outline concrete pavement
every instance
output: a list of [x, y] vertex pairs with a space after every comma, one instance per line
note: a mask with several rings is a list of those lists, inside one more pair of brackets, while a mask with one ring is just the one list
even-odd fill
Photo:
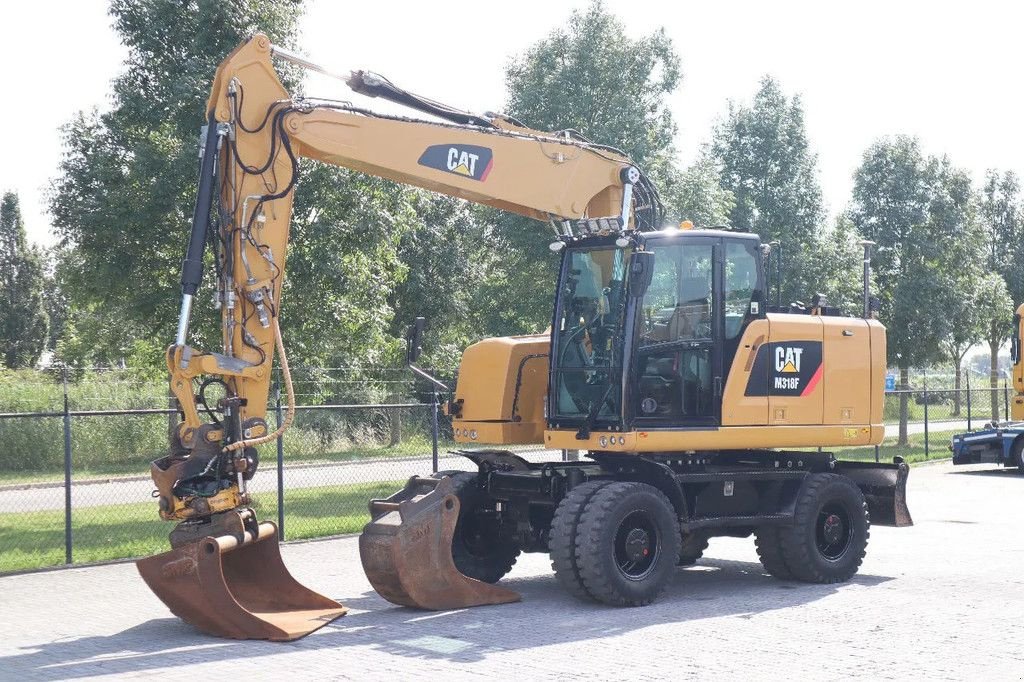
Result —
[[223, 641], [204, 636], [172, 616], [144, 585], [131, 564], [90, 567], [0, 578], [0, 678], [13, 679], [151, 678], [158, 676], [201, 678], [404, 680], [518, 679], [654, 680], [687, 678], [835, 680], [839, 679], [1018, 680], [1024, 672], [1024, 536], [1019, 527], [1024, 476], [986, 466], [955, 468], [945, 463], [913, 469], [909, 483], [909, 504], [917, 525], [906, 529], [872, 528], [867, 558], [858, 577], [843, 585], [823, 586], [778, 581], [763, 574], [750, 539], [713, 539], [706, 558], [693, 568], [680, 570], [663, 598], [647, 608], [621, 609], [577, 602], [558, 588], [545, 555], [523, 555], [506, 582], [523, 595], [522, 603], [441, 613], [422, 612], [390, 605], [372, 592], [359, 566], [355, 537], [285, 545], [283, 557], [296, 578], [348, 605], [352, 613], [301, 641], [285, 643]]

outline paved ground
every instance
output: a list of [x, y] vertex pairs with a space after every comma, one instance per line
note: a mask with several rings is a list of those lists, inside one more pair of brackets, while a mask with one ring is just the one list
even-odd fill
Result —
[[156, 675], [298, 679], [408, 680], [413, 679], [665, 679], [686, 677], [780, 679], [1020, 679], [1024, 670], [1024, 534], [1020, 531], [1024, 476], [980, 467], [961, 469], [942, 464], [912, 470], [908, 499], [917, 525], [908, 529], [875, 528], [863, 570], [852, 582], [838, 586], [815, 586], [776, 581], [762, 574], [750, 540], [713, 539], [706, 561], [680, 572], [660, 602], [646, 608], [620, 609], [577, 603], [558, 589], [543, 555], [524, 556], [507, 582], [523, 595], [523, 603], [442, 613], [426, 613], [392, 606], [375, 596], [361, 572], [354, 538], [286, 545], [282, 554], [297, 578], [347, 604], [352, 613], [301, 641], [286, 644], [224, 641], [203, 636], [175, 618], [150, 594], [129, 563], [0, 578], [0, 679], [76, 679], [96, 676], [149, 677]]
[[[376, 460], [364, 462], [358, 461], [317, 466], [286, 467], [284, 485], [286, 490], [345, 484], [398, 480], [429, 471], [430, 454], [425, 452], [423, 458], [406, 458], [389, 461]], [[148, 476], [138, 476], [105, 482], [72, 485], [72, 508], [79, 509], [105, 505], [138, 502], [151, 502], [153, 486]], [[31, 512], [64, 508], [64, 491], [62, 483], [47, 487], [13, 487], [0, 490], [0, 512]], [[276, 470], [273, 461], [263, 463], [250, 485], [253, 492], [271, 492], [277, 489]], [[441, 469], [469, 469], [472, 465], [462, 457], [442, 457], [439, 463]], [[958, 422], [937, 422], [930, 425], [933, 432], [953, 432], [966, 430], [966, 421]], [[549, 459], [558, 457], [560, 453], [544, 450], [533, 450], [520, 453], [530, 459]], [[924, 423], [908, 424], [908, 433], [913, 434], [924, 433]], [[886, 436], [893, 437], [898, 436], [898, 425], [886, 425]], [[975, 420], [975, 429], [982, 424]]]

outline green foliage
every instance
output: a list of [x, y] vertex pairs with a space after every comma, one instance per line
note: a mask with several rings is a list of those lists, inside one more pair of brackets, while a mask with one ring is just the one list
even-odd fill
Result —
[[872, 260], [883, 305], [882, 318], [888, 328], [888, 350], [890, 363], [903, 368], [923, 365], [940, 359], [941, 345], [956, 322], [946, 311], [955, 308], [964, 263], [983, 262], [983, 240], [976, 216], [974, 198], [968, 174], [945, 158], [924, 157], [917, 139], [902, 136], [876, 142], [867, 150], [855, 175], [854, 200], [850, 215], [859, 232], [879, 245]]
[[576, 130], [592, 140], [622, 149], [654, 177], [672, 162], [673, 142], [676, 127], [664, 98], [675, 90], [681, 79], [680, 60], [663, 28], [638, 39], [629, 39], [625, 26], [597, 0], [585, 10], [573, 12], [564, 28], [557, 28], [510, 63], [506, 71], [509, 113], [529, 126], [541, 130]]
[[[78, 115], [64, 127], [64, 154], [48, 199], [55, 229], [69, 255], [63, 259], [61, 278], [72, 312], [59, 351], [69, 359], [91, 364], [125, 357], [135, 339], [166, 341], [173, 337], [177, 303], [178, 278], [194, 203], [197, 131], [205, 116], [205, 103], [216, 66], [225, 55], [257, 29], [267, 32], [275, 43], [288, 44], [295, 32], [302, 5], [258, 0], [247, 2], [215, 2], [211, 0], [114, 0], [110, 7], [115, 29], [130, 52], [123, 72], [113, 83], [112, 110], [101, 115], [95, 111]], [[214, 313], [199, 305], [194, 329], [201, 347], [220, 338]]]
[[48, 333], [48, 318], [45, 307], [43, 290], [44, 286], [43, 256], [39, 249], [27, 243], [17, 195], [7, 191], [0, 202], [0, 363], [9, 368], [29, 367], [35, 364], [46, 345]]
[[831, 229], [818, 232], [807, 245], [800, 278], [806, 283], [803, 301], [809, 304], [809, 298], [814, 292], [826, 295], [829, 306], [837, 307], [848, 314], [860, 315], [863, 307], [863, 249], [860, 236], [847, 216], [840, 215]]
[[1013, 301], [1018, 304], [1024, 301], [1024, 268], [1020, 267], [1024, 251], [1024, 206], [1020, 194], [1020, 184], [1015, 174], [1011, 170], [1002, 174], [994, 170], [988, 170], [982, 187], [979, 208], [979, 216], [985, 232], [988, 249], [987, 265], [990, 270], [999, 274], [1004, 278]]
[[[600, 2], [593, 2], [584, 10], [574, 12], [564, 27], [555, 29], [512, 61], [506, 70], [508, 93], [507, 112], [536, 130], [573, 130], [596, 142], [617, 147], [631, 157], [668, 195], [677, 173], [673, 166], [675, 125], [664, 99], [675, 90], [681, 80], [680, 61], [663, 29], [637, 39], [630, 38], [622, 23]], [[484, 233], [490, 250], [485, 263], [486, 279], [479, 283], [470, 316], [478, 336], [541, 332], [550, 324], [551, 300], [558, 260], [546, 249], [552, 235], [550, 227], [537, 221], [486, 210], [475, 211], [480, 224], [488, 226]]]
[[669, 222], [675, 224], [683, 220], [689, 220], [698, 227], [728, 225], [736, 203], [735, 197], [731, 191], [722, 187], [714, 161], [707, 153], [702, 153], [694, 163], [679, 175], [678, 180], [670, 186], [667, 194], [663, 197], [667, 205]]
[[765, 242], [779, 239], [784, 250], [783, 291], [783, 305], [793, 300], [807, 300], [809, 285], [802, 274], [809, 260], [808, 247], [813, 243], [824, 216], [820, 187], [817, 180], [816, 155], [810, 151], [805, 129], [803, 111], [799, 96], [787, 97], [775, 80], [765, 77], [751, 105], [730, 103], [726, 119], [715, 132], [711, 153], [719, 169], [721, 186], [732, 193], [735, 202], [729, 214], [731, 226], [758, 233]]

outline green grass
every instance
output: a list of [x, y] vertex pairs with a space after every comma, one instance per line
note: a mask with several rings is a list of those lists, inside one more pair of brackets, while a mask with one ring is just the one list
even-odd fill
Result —
[[[925, 439], [924, 434], [912, 434], [908, 436], [908, 444], [904, 446], [897, 446], [895, 438], [887, 438], [879, 448], [879, 462], [891, 463], [894, 456], [900, 456], [909, 464], [917, 464], [951, 458], [951, 453], [948, 448], [951, 436], [958, 431], [937, 431], [929, 433], [929, 454], [925, 454]], [[847, 460], [875, 461], [875, 452], [873, 446], [861, 446], [842, 448], [823, 448], [828, 452], [834, 453], [836, 459]], [[809, 451], [813, 449], [803, 448]]]
[[[74, 563], [85, 563], [152, 555], [169, 549], [167, 536], [174, 524], [158, 519], [156, 506], [155, 502], [82, 508], [72, 513]], [[285, 537], [290, 540], [358, 532], [369, 519], [367, 507], [369, 499], [388, 496], [404, 485], [404, 480], [312, 488], [285, 491]], [[37, 512], [0, 514], [0, 573], [56, 566], [64, 563], [64, 510]], [[272, 494], [256, 495], [254, 506], [261, 520], [277, 520], [276, 496]]]

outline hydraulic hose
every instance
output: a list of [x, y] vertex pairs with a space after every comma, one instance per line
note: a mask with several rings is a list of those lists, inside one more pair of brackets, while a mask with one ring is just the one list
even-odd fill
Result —
[[273, 316], [273, 323], [275, 343], [278, 352], [288, 400], [288, 408], [284, 420], [278, 428], [273, 432], [261, 437], [237, 441], [226, 446], [222, 451], [230, 452], [244, 448], [257, 446], [274, 440], [281, 436], [291, 425], [294, 418], [295, 408], [295, 399], [291, 375], [277, 317]]

